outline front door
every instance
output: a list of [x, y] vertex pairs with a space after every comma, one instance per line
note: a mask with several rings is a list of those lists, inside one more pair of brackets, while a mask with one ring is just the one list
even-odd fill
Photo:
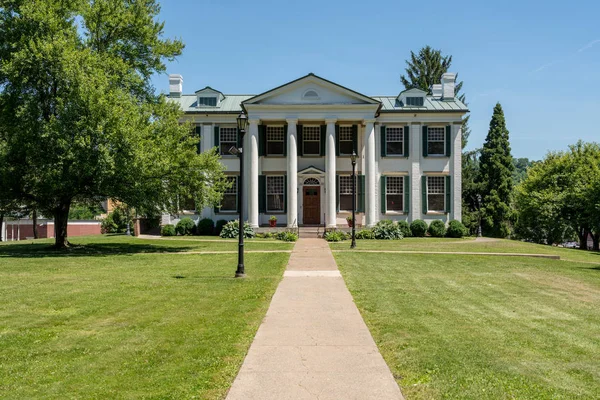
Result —
[[303, 225], [320, 225], [320, 186], [303, 186]]

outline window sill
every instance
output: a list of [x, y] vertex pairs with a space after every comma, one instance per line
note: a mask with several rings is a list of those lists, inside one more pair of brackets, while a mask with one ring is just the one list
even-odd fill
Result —
[[395, 215], [397, 216], [408, 215], [408, 212], [400, 211], [387, 211], [383, 214], [386, 215]]
[[297, 157], [312, 158], [317, 158], [326, 157], [324, 156], [319, 155], [321, 154], [310, 155], [303, 154], [303, 155]]
[[381, 157], [384, 158], [409, 158], [408, 156], [402, 155], [388, 154], [388, 155]]
[[268, 158], [284, 158], [288, 157], [282, 154], [266, 154], [268, 155], [264, 155], [261, 157]]
[[427, 154], [429, 155], [423, 157], [427, 158], [429, 157], [436, 158], [450, 158], [450, 156], [446, 156], [445, 154]]
[[443, 211], [429, 211], [424, 215], [445, 215], [449, 214], [449, 212]]

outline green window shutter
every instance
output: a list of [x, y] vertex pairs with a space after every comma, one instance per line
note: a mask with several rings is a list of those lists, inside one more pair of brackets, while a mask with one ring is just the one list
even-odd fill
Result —
[[266, 213], [266, 176], [264, 175], [259, 175], [259, 213]]
[[266, 154], [266, 126], [262, 124], [258, 126], [258, 150], [259, 156], [265, 156]]
[[358, 156], [358, 126], [356, 125], [352, 125], [352, 134], [353, 146], [353, 150]]
[[320, 156], [325, 156], [326, 154], [326, 145], [327, 129], [327, 125], [321, 125], [320, 134]]
[[240, 184], [240, 176], [236, 176], [237, 191], [236, 206], [236, 210], [239, 214], [240, 212], [241, 206], [240, 197], [241, 199], [242, 188]]
[[288, 126], [286, 125], [284, 125], [284, 132], [283, 151], [283, 156], [287, 156], [287, 152], [288, 136]]
[[410, 126], [406, 125], [408, 126], [404, 126], [404, 157], [409, 157], [410, 151], [410, 133], [409, 135], [410, 130]]
[[365, 212], [365, 175], [358, 175], [358, 196], [359, 194], [358, 203], [358, 208], [357, 212]]
[[446, 135], [445, 140], [446, 138], [446, 144], [445, 155], [448, 157], [450, 157], [451, 153], [451, 125], [447, 125], [446, 128]]
[[446, 202], [446, 213], [450, 213], [451, 209], [451, 176], [446, 176], [445, 178], [445, 182]]
[[382, 175], [380, 181], [381, 201], [381, 214], [385, 214], [387, 212], [386, 193], [387, 188], [386, 190], [387, 177]]
[[218, 126], [214, 126], [214, 146], [217, 147], [217, 153], [220, 154], [220, 143], [219, 128]]
[[422, 126], [422, 147], [423, 157], [427, 157], [428, 155], [428, 127], [426, 126]]
[[[284, 192], [283, 196], [284, 208], [284, 213], [287, 213], [288, 208], [287, 207], [287, 191], [288, 193], [287, 186], [288, 182], [287, 181], [287, 175], [285, 175], [284, 178]], [[290, 216], [288, 216], [288, 221], [290, 218]], [[292, 217], [296, 218], [295, 216]]]
[[297, 155], [299, 156], [303, 156], [303, 134], [302, 129], [303, 129], [302, 125], [297, 125], [296, 130], [297, 128]]
[[339, 125], [336, 124], [335, 127], [335, 152], [336, 156], [338, 156], [340, 155], [339, 142]]
[[427, 198], [427, 176], [422, 176], [421, 180], [422, 182], [422, 210], [423, 214], [426, 214], [428, 209]]
[[338, 175], [336, 175], [336, 211], [339, 212], [340, 210], [340, 194], [339, 190], [340, 186], [340, 176]]
[[386, 144], [387, 140], [386, 131], [386, 126], [381, 126], [380, 130], [381, 138], [381, 157], [386, 157], [387, 155], [387, 148]]
[[405, 213], [409, 213], [410, 209], [410, 175], [409, 177], [408, 175], [403, 177], [404, 183], [404, 211]]
[[198, 140], [197, 147], [197, 153], [200, 154], [201, 152], [201, 139], [202, 133], [201, 135], [202, 127], [203, 126], [196, 126], [195, 129], [195, 134]]

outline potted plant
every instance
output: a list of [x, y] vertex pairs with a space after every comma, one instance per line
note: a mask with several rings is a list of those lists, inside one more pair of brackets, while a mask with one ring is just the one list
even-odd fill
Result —
[[277, 222], [277, 217], [272, 215], [269, 219], [269, 223], [270, 227], [275, 227]]
[[353, 225], [353, 221], [352, 216], [350, 216], [346, 217], [346, 218], [348, 225], [348, 227], [352, 227]]

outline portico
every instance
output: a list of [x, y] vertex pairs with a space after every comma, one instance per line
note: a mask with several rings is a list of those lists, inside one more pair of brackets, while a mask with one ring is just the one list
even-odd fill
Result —
[[[196, 92], [194, 96], [171, 92], [170, 99], [180, 103], [185, 112], [185, 118], [200, 127], [195, 130], [201, 137], [201, 152], [217, 147], [233, 186], [225, 195], [220, 207], [203, 209], [200, 215], [214, 219], [235, 219], [239, 207], [244, 207], [250, 226], [255, 227], [267, 225], [270, 216], [277, 216], [277, 224], [289, 227], [304, 225], [324, 225], [329, 228], [346, 225], [345, 219], [352, 211], [351, 170], [350, 156], [354, 150], [358, 156], [357, 169], [357, 225], [372, 226], [382, 219], [409, 220], [460, 219], [460, 126], [466, 107], [456, 98], [430, 96], [420, 91], [405, 91], [396, 96], [369, 97], [315, 75], [310, 74], [256, 96], [224, 95], [209, 87]], [[239, 160], [230, 156], [223, 150], [236, 141], [235, 118], [239, 112], [246, 112], [249, 123], [243, 145], [247, 188], [238, 187]], [[237, 204], [241, 189], [247, 194], [247, 204]], [[445, 80], [453, 84], [453, 74]], [[217, 100], [206, 100], [211, 96]]]

